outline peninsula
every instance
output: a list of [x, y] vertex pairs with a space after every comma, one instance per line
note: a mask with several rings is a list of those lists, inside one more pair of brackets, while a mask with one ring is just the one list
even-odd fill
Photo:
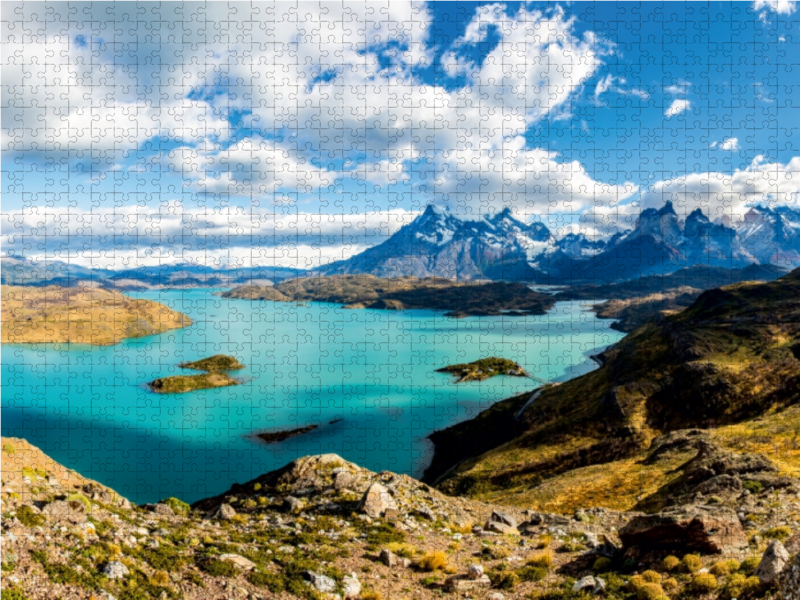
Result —
[[53, 286], [41, 287], [2, 285], [0, 289], [2, 304], [0, 339], [1, 343], [77, 343], [95, 345], [113, 345], [127, 338], [139, 338], [189, 326], [192, 322], [189, 317], [160, 303], [150, 300], [130, 298], [119, 292], [105, 289], [88, 287], [65, 287]]
[[336, 276], [299, 278], [284, 281], [275, 286], [248, 285], [235, 288], [219, 295], [226, 298], [291, 302], [303, 302], [312, 301], [342, 304], [347, 308], [357, 309], [361, 308], [391, 310], [418, 309], [428, 309], [445, 311], [445, 315], [459, 318], [469, 316], [528, 315], [543, 315], [555, 305], [554, 296], [534, 291], [522, 283], [492, 282], [458, 282], [440, 278], [419, 278], [411, 276], [387, 279], [368, 275], [334, 275]]

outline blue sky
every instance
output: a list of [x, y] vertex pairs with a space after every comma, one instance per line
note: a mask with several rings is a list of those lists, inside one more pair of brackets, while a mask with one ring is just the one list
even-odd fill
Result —
[[669, 198], [685, 214], [699, 206], [712, 217], [724, 215], [736, 220], [754, 203], [796, 204], [800, 188], [800, 150], [796, 148], [798, 68], [797, 3], [757, 1], [753, 3], [468, 3], [282, 4], [190, 3], [46, 4], [3, 4], [2, 176], [4, 248], [39, 258], [54, 257], [97, 266], [128, 266], [188, 260], [217, 264], [278, 264], [305, 267], [345, 257], [384, 239], [430, 202], [448, 205], [456, 214], [469, 219], [510, 205], [522, 218], [541, 218], [559, 233], [579, 230], [603, 236], [629, 225], [642, 206], [659, 206]]

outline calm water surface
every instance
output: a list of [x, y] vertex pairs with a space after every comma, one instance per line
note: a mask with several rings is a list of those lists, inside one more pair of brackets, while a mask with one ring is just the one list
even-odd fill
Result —
[[[515, 360], [544, 381], [563, 381], [596, 368], [587, 355], [623, 337], [578, 302], [559, 302], [548, 315], [533, 317], [489, 317], [454, 319], [426, 310], [398, 312], [345, 309], [333, 304], [312, 303], [308, 305], [221, 299], [209, 289], [142, 292], [131, 296], [158, 300], [192, 317], [192, 327], [102, 348], [71, 344], [2, 345], [2, 435], [24, 437], [62, 463], [113, 488], [135, 502], [152, 502], [171, 495], [190, 501], [225, 491], [234, 482], [244, 482], [302, 455], [334, 452], [365, 467], [421, 475], [430, 457], [429, 433], [470, 417], [502, 398], [539, 386], [532, 379], [505, 377], [456, 385], [452, 376], [434, 372], [438, 367], [495, 355]], [[176, 368], [176, 363], [220, 353], [234, 355], [248, 367], [236, 373], [244, 385], [175, 395], [157, 395], [143, 385], [158, 377], [191, 372]], [[321, 425], [313, 433], [268, 446], [251, 438], [255, 431], [298, 427], [313, 423]]]

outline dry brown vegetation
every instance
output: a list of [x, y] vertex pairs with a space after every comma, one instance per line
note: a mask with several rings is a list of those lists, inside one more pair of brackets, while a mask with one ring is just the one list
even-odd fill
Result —
[[108, 345], [115, 344], [126, 338], [142, 337], [191, 325], [191, 320], [185, 315], [155, 301], [130, 298], [118, 292], [104, 289], [83, 287], [67, 288], [55, 286], [37, 287], [3, 285], [0, 289], [2, 297], [2, 326], [0, 336], [1, 343], [58, 343], [65, 342], [98, 345]]

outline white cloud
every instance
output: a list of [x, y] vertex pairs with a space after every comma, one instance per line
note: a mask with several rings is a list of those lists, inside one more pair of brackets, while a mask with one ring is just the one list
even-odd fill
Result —
[[761, 203], [768, 204], [797, 205], [800, 200], [800, 157], [796, 157], [785, 163], [769, 162], [762, 156], [757, 156], [746, 169], [737, 169], [733, 173], [711, 172], [697, 173], [658, 182], [643, 193], [641, 203], [643, 208], [660, 208], [666, 200], [671, 200], [679, 214], [687, 215], [696, 208], [700, 208], [712, 219], [726, 215], [734, 221], [741, 219], [748, 209], [749, 205]]
[[[114, 163], [158, 135], [180, 145], [136, 165], [135, 171], [166, 169], [182, 177], [186, 190], [242, 197], [330, 190], [351, 181], [387, 189], [394, 184], [409, 185], [422, 173], [427, 181], [448, 180], [452, 167], [446, 156], [448, 149], [460, 148], [483, 164], [504, 160], [509, 174], [518, 170], [518, 138], [540, 119], [568, 116], [570, 103], [615, 48], [591, 32], [576, 34], [574, 21], [558, 7], [544, 11], [522, 6], [509, 15], [502, 3], [478, 7], [455, 47], [486, 42], [490, 29], [501, 42], [477, 64], [455, 52], [445, 53], [444, 64], [459, 64], [466, 86], [455, 90], [419, 80], [414, 70], [432, 63], [431, 16], [426, 5], [407, 2], [357, 4], [324, 1], [310, 10], [291, 4], [260, 5], [251, 11], [232, 10], [227, 3], [210, 3], [204, 6], [155, 8], [145, 37], [135, 6], [120, 3], [105, 8], [79, 32], [69, 11], [55, 7], [46, 24], [37, 20], [38, 11], [22, 4], [18, 20], [35, 28], [35, 34], [22, 38], [12, 26], [5, 30], [7, 46], [3, 66], [4, 97], [25, 99], [3, 111], [3, 140], [6, 150], [26, 153], [59, 149], [73, 158], [114, 156]], [[226, 111], [247, 110], [247, 119], [263, 132], [225, 147], [232, 135]], [[108, 31], [101, 25], [112, 18], [114, 22], [132, 25]], [[396, 156], [413, 146], [416, 163]], [[557, 185], [566, 193], [573, 179], [561, 176]], [[74, 42], [79, 34], [90, 43], [84, 47]], [[581, 186], [593, 188], [602, 184], [581, 180]], [[150, 60], [150, 56], [170, 56], [170, 61]]]
[[767, 11], [785, 15], [791, 15], [797, 10], [797, 0], [755, 0], [753, 4], [753, 9], [758, 12]]
[[12, 249], [21, 239], [26, 242], [28, 256], [48, 259], [73, 260], [88, 267], [90, 260], [97, 268], [125, 268], [133, 266], [197, 261], [206, 264], [237, 265], [240, 257], [252, 257], [253, 265], [274, 265], [307, 268], [332, 260], [344, 258], [383, 241], [417, 216], [416, 211], [394, 210], [356, 214], [321, 214], [291, 209], [272, 211], [233, 206], [210, 209], [190, 208], [176, 200], [156, 206], [122, 206], [111, 212], [54, 207], [31, 207], [15, 212], [3, 213], [0, 228], [3, 245]]
[[689, 100], [685, 99], [675, 99], [665, 111], [665, 116], [669, 118], [680, 114], [687, 111], [691, 108], [691, 104]]
[[724, 140], [719, 146], [720, 149], [724, 151], [734, 151], [740, 149], [738, 138], [732, 137]]

